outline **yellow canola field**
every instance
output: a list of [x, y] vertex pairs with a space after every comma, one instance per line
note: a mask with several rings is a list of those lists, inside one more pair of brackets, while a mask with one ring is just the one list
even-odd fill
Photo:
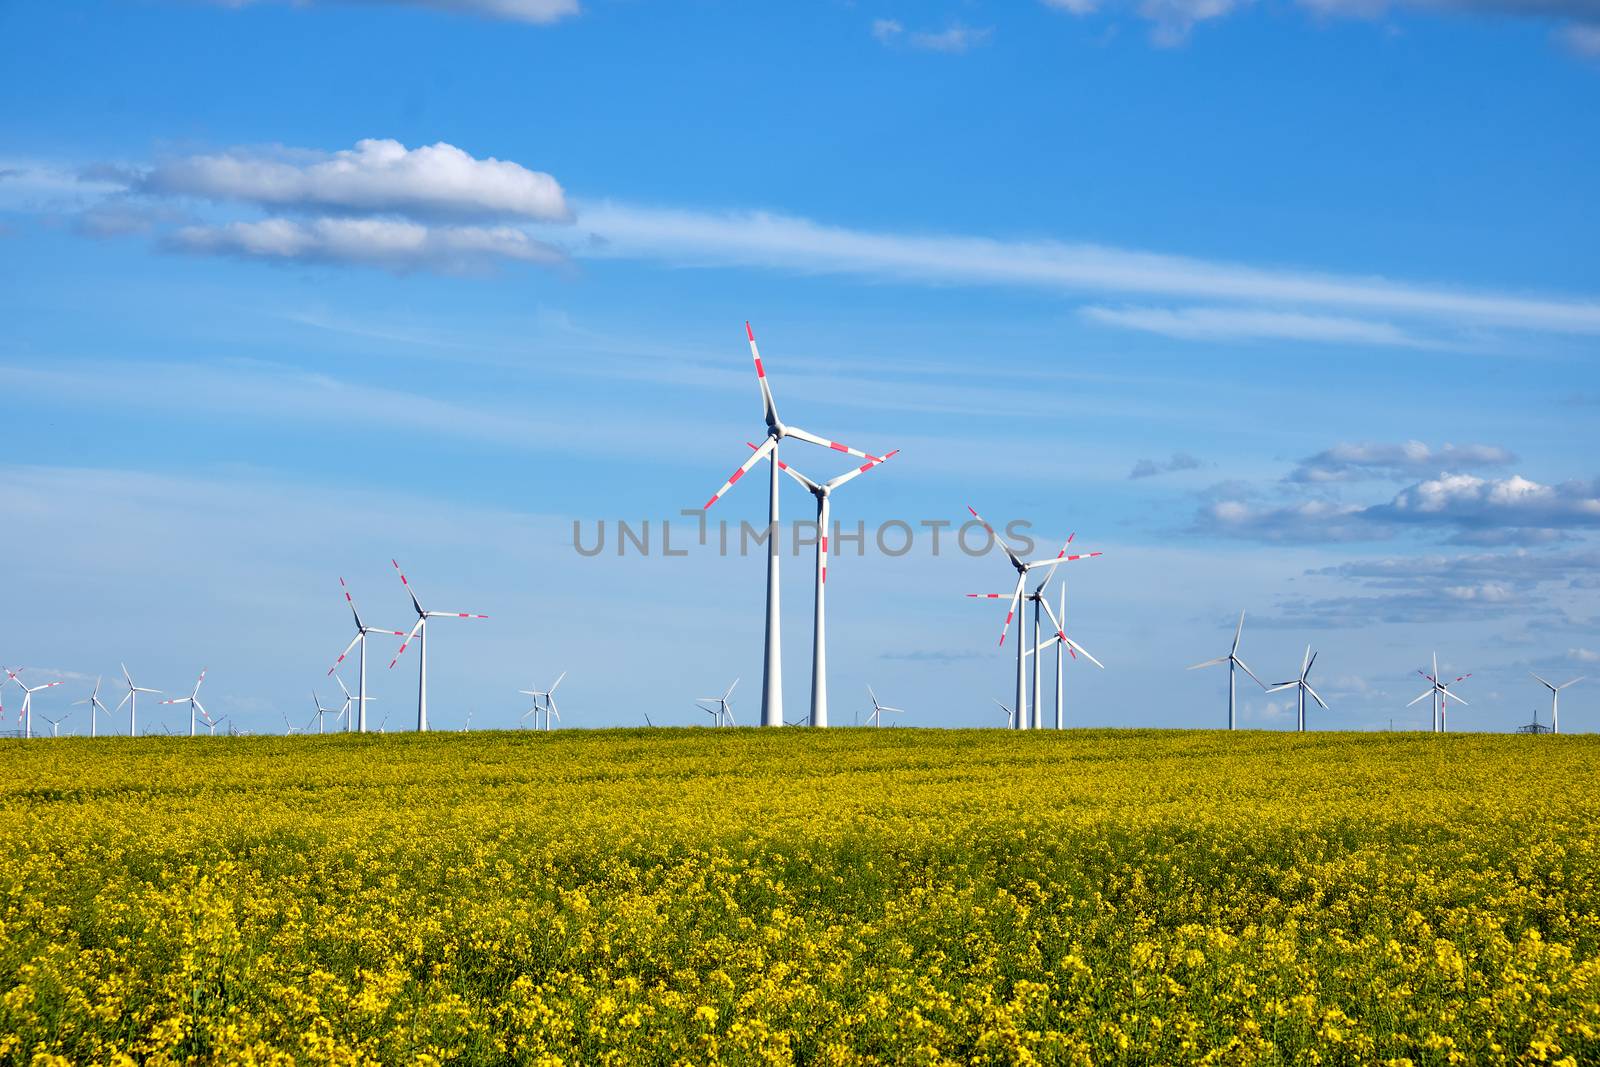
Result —
[[216, 739], [69, 739], [0, 743], [0, 1061], [7, 1063], [1084, 1063], [1600, 1063], [1600, 741], [1587, 737], [855, 730], [686, 730]]

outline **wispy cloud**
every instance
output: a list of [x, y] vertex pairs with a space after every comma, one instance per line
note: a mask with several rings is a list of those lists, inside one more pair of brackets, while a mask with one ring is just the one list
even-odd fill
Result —
[[988, 41], [992, 35], [992, 29], [967, 26], [958, 22], [952, 23], [943, 30], [908, 30], [899, 20], [880, 18], [871, 23], [871, 35], [884, 45], [903, 45], [918, 50], [956, 54], [963, 53]]
[[471, 273], [503, 259], [551, 265], [567, 260], [559, 249], [534, 239], [516, 227], [432, 226], [401, 219], [371, 218], [320, 218], [305, 220], [274, 218], [258, 221], [181, 227], [167, 241], [172, 248], [191, 253], [228, 255], [248, 259], [285, 262], [363, 264], [400, 272], [425, 269], [449, 273]]
[[1185, 452], [1175, 452], [1168, 460], [1141, 459], [1137, 461], [1128, 475], [1129, 479], [1143, 479], [1161, 474], [1197, 470], [1204, 466], [1199, 459]]
[[[578, 14], [580, 10], [579, 0], [323, 0], [324, 3], [342, 3], [351, 5], [409, 7], [538, 24], [547, 24]], [[307, 7], [313, 6], [318, 0], [209, 0], [214, 4], [227, 7], [239, 8], [268, 3], [287, 3]]]
[[1410, 478], [1452, 471], [1464, 471], [1507, 466], [1517, 461], [1515, 454], [1499, 446], [1472, 444], [1459, 446], [1448, 443], [1436, 450], [1417, 440], [1400, 443], [1342, 443], [1302, 460], [1287, 477], [1287, 481], [1313, 484], [1354, 481], [1377, 478]]
[[1185, 340], [1287, 340], [1425, 348], [1439, 345], [1385, 322], [1342, 317], [1244, 308], [1208, 307], [1173, 308], [1088, 306], [1079, 310], [1086, 319], [1099, 324], [1142, 331]]
[[[1533, 18], [1559, 22], [1558, 35], [1572, 49], [1586, 55], [1600, 54], [1600, 12], [1590, 0], [1298, 0], [1299, 6], [1320, 19], [1339, 18], [1380, 19], [1395, 11], [1447, 15], [1488, 15]], [[1151, 40], [1161, 47], [1183, 45], [1196, 25], [1254, 7], [1256, 0], [1113, 0], [1104, 4], [1091, 0], [1044, 0], [1045, 5], [1079, 16], [1130, 9], [1152, 25]]]
[[704, 212], [636, 207], [612, 202], [580, 204], [580, 229], [598, 238], [573, 250], [583, 256], [658, 259], [683, 266], [738, 266], [890, 278], [924, 283], [1023, 286], [1082, 293], [1154, 294], [1172, 297], [1233, 300], [1290, 307], [1355, 309], [1454, 324], [1462, 322], [1591, 335], [1600, 333], [1600, 300], [1538, 297], [1419, 284], [1376, 277], [1321, 274], [1286, 268], [1260, 267], [1106, 246], [1045, 240], [1006, 240], [973, 236], [905, 234], [830, 226], [799, 217], [762, 212]]

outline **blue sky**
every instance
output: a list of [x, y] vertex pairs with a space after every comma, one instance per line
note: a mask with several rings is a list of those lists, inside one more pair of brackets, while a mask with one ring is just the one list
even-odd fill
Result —
[[[684, 5], [533, 0], [0, 4], [0, 389], [6, 398], [0, 549], [8, 566], [0, 661], [70, 681], [40, 701], [52, 708], [125, 660], [141, 684], [179, 691], [206, 665], [211, 709], [255, 730], [303, 719], [348, 631], [336, 580], [343, 574], [373, 621], [410, 622], [389, 558], [399, 557], [429, 606], [493, 616], [433, 630], [429, 686], [436, 725], [507, 725], [560, 670], [569, 725], [696, 721], [691, 700], [743, 678], [734, 706], [748, 720], [759, 697], [762, 559], [579, 557], [571, 524], [675, 519], [707, 498], [763, 429], [742, 323], [754, 322], [785, 419], [897, 459], [839, 492], [840, 521], [1018, 519], [1106, 554], [1070, 567], [1069, 632], [1110, 668], [1069, 670], [1069, 719], [1093, 725], [1213, 726], [1223, 719], [1223, 676], [1182, 668], [1224, 652], [1237, 611], [1249, 609], [1244, 658], [1269, 680], [1292, 676], [1308, 641], [1319, 650], [1320, 727], [1418, 726], [1416, 671], [1437, 647], [1446, 672], [1473, 672], [1456, 726], [1506, 730], [1549, 705], [1526, 672], [1600, 675], [1600, 371], [1600, 135], [1600, 14], [1589, 0], [1481, 0], [947, 4]], [[918, 726], [990, 722], [991, 698], [1009, 699], [1011, 660], [994, 645], [1003, 611], [960, 594], [1009, 587], [1001, 558], [930, 557], [925, 539], [906, 557], [837, 558], [829, 585], [834, 720], [848, 722], [870, 683]], [[786, 697], [793, 718], [808, 699], [810, 563], [785, 559]], [[374, 671], [375, 718], [411, 719], [415, 665]], [[1599, 682], [1563, 694], [1564, 729], [1600, 729]], [[1244, 725], [1290, 728], [1288, 701], [1246, 692]], [[761, 484], [741, 484], [711, 515], [737, 522], [764, 514]], [[844, 468], [789, 445], [786, 458], [816, 477]], [[787, 515], [808, 516], [810, 499], [785, 486]]]

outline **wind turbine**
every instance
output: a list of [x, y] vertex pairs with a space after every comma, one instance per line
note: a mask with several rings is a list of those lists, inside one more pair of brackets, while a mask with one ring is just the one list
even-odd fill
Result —
[[[817, 483], [773, 455], [772, 462], [810, 492], [817, 502], [817, 531], [813, 656], [810, 725], [816, 727], [828, 726], [827, 703], [825, 616], [825, 597], [829, 543], [831, 494], [835, 489], [899, 453], [896, 448], [878, 459], [872, 459], [824, 483]], [[747, 442], [752, 449], [759, 447]]]
[[19, 721], [23, 726], [25, 738], [32, 738], [32, 720], [31, 699], [33, 694], [62, 684], [60, 680], [49, 682], [42, 685], [30, 687], [21, 680], [20, 673], [24, 668], [19, 668], [15, 671], [7, 670], [8, 677], [24, 691], [23, 703], [19, 712]]
[[[344, 718], [346, 732], [353, 730], [353, 713], [356, 703], [356, 699], [347, 688], [340, 677], [336, 675], [335, 679], [343, 694], [344, 700], [336, 718]], [[366, 700], [372, 700], [377, 698], [367, 697]]]
[[111, 713], [99, 699], [98, 694], [102, 679], [97, 677], [93, 692], [90, 698], [74, 702], [74, 706], [88, 704], [91, 708], [91, 737], [97, 737], [97, 712]]
[[[721, 697], [714, 697], [698, 698], [696, 704], [713, 717], [716, 726], [732, 726], [736, 724], [731, 704], [731, 694], [741, 679], [736, 678]], [[705, 704], [712, 704], [716, 706], [708, 709]]]
[[1329, 707], [1309, 684], [1308, 677], [1317, 656], [1308, 645], [1303, 660], [1302, 669], [1296, 679], [1276, 684], [1265, 691], [1271, 693], [1290, 688], [1297, 688], [1298, 708], [1298, 732], [1305, 732], [1307, 724], [1306, 715], [1306, 698], [1308, 694], [1326, 711]]
[[1245, 612], [1241, 611], [1236, 633], [1228, 655], [1190, 666], [1190, 670], [1199, 669], [1225, 663], [1229, 666], [1228, 715], [1228, 727], [1230, 731], [1236, 729], [1236, 687], [1235, 668], [1243, 669], [1264, 691], [1266, 687], [1237, 654], [1241, 639]]
[[1409, 702], [1405, 707], [1409, 707], [1428, 697], [1432, 696], [1433, 719], [1432, 732], [1447, 732], [1447, 699], [1452, 697], [1462, 704], [1467, 705], [1468, 701], [1448, 692], [1448, 687], [1471, 677], [1470, 673], [1460, 676], [1449, 682], [1440, 681], [1436, 651], [1433, 655], [1433, 674], [1428, 674], [1420, 670], [1416, 672], [1430, 682], [1430, 689]]
[[869, 696], [873, 705], [873, 710], [869, 717], [873, 722], [874, 726], [881, 728], [882, 724], [881, 715], [886, 712], [903, 714], [904, 710], [899, 708], [881, 705], [871, 687], [868, 687]]
[[62, 721], [71, 714], [67, 712], [56, 718], [52, 718], [49, 716], [41, 716], [52, 726], [52, 738], [59, 738], [59, 726]]
[[997, 700], [993, 702], [1007, 715], [1007, 728], [1010, 729], [1014, 727], [1015, 715], [1013, 710]]
[[1055, 686], [1055, 729], [1064, 730], [1064, 672], [1063, 651], [1077, 659], [1080, 655], [1104, 671], [1104, 665], [1083, 647], [1074, 641], [1064, 633], [1063, 621], [1065, 616], [1065, 582], [1063, 581], [1059, 594], [1060, 616], [1051, 611], [1047, 600], [1042, 603], [1056, 629], [1056, 633], [1038, 645], [1031, 652], [1035, 657], [1035, 680], [1038, 674], [1038, 655], [1048, 648], [1054, 648], [1056, 661]]
[[315, 721], [317, 728], [317, 732], [319, 736], [324, 735], [324, 720], [326, 715], [334, 713], [334, 709], [322, 707], [320, 700], [314, 689], [312, 693], [315, 709]]
[[551, 722], [552, 715], [557, 721], [561, 718], [553, 698], [553, 694], [561, 683], [567, 672], [563, 671], [547, 691], [519, 691], [532, 697], [534, 701], [534, 707], [529, 712], [535, 714], [535, 729], [539, 729], [539, 719], [537, 713], [540, 709], [540, 699], [544, 700], [544, 730], [548, 731], [552, 729]]
[[762, 396], [767, 438], [715, 493], [701, 510], [709, 509], [760, 460], [770, 455], [774, 462], [770, 471], [765, 647], [763, 677], [762, 726], [783, 726], [779, 597], [779, 515], [778, 492], [780, 468], [777, 462], [779, 442], [788, 437], [875, 462], [880, 458], [837, 442], [822, 438], [780, 420], [750, 324], [746, 322], [747, 335]]
[[418, 732], [426, 732], [428, 728], [427, 701], [426, 624], [429, 618], [445, 617], [485, 619], [489, 616], [478, 614], [428, 611], [424, 609], [396, 560], [391, 560], [411, 599], [418, 616], [416, 624], [400, 647], [390, 665], [391, 670], [412, 641], [416, 637], [418, 645], [419, 671]]
[[208, 736], [214, 736], [216, 728], [228, 720], [228, 715], [218, 720], [205, 719], [205, 723], [208, 729]]
[[353, 648], [359, 645], [358, 668], [357, 712], [354, 725], [348, 717], [345, 724], [347, 729], [355, 728], [359, 732], [366, 733], [366, 680], [367, 638], [370, 634], [379, 634], [405, 637], [405, 633], [367, 625], [362, 620], [342, 575], [339, 580], [356, 625], [356, 636], [341, 654], [328, 672], [329, 676], [334, 673]]
[[124, 704], [129, 704], [129, 737], [136, 736], [136, 703], [138, 693], [157, 694], [161, 691], [136, 686], [132, 681], [125, 664], [121, 664], [122, 669], [128, 691], [116, 707], [119, 711]]
[[1550, 732], [1554, 734], [1559, 734], [1558, 704], [1560, 691], [1583, 680], [1585, 676], [1580, 676], [1558, 686], [1531, 672], [1532, 676], [1552, 693], [1552, 716]]
[[286, 712], [281, 712], [282, 717], [285, 724], [286, 732], [286, 736], [291, 736], [301, 731], [296, 728], [288, 717]]
[[188, 697], [162, 701], [160, 703], [164, 705], [181, 704], [185, 703], [189, 704], [190, 720], [189, 737], [196, 737], [196, 713], [206, 715], [205, 710], [198, 699], [198, 692], [207, 671], [203, 668], [192, 692]]
[[[1029, 572], [1034, 568], [1100, 556], [1101, 552], [1067, 555], [1071, 536], [1056, 557], [1024, 562], [987, 522], [969, 505], [968, 510], [1003, 550], [1016, 571], [1017, 578], [1013, 593], [1009, 595], [1009, 605], [999, 644], [1003, 644], [1017, 610]], [[1019, 622], [1019, 638], [1016, 644], [1016, 678], [1015, 699], [1016, 703], [1015, 724], [1017, 729], [1028, 729], [1026, 678], [1026, 658], [1031, 652], [1031, 647], [1025, 639], [1025, 627]], [[966, 594], [968, 598], [991, 599], [1008, 599], [1006, 594], [993, 593], [989, 594]]]

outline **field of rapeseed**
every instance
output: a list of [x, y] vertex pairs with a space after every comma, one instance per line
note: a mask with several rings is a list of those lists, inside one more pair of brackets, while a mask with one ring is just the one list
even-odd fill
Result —
[[0, 1062], [816, 1063], [1600, 1063], [1600, 740], [1578, 737], [1092, 732], [1069, 733], [696, 730], [307, 738], [67, 740], [0, 744]]

